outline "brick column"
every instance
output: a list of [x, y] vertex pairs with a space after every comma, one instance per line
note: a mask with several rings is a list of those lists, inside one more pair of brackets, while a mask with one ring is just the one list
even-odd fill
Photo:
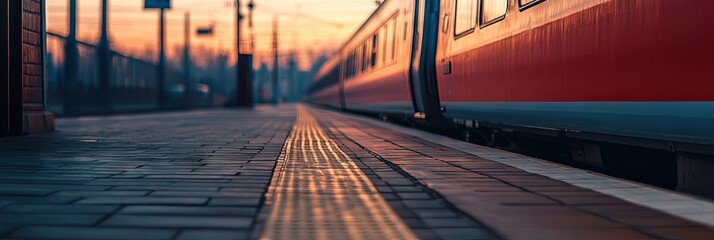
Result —
[[23, 134], [54, 131], [54, 116], [46, 109], [45, 96], [44, 55], [45, 50], [44, 29], [44, 0], [10, 0], [8, 7], [8, 56], [8, 95], [9, 117], [8, 132], [12, 134]]
[[8, 106], [8, 68], [8, 28], [8, 2], [6, 1], [0, 3], [0, 137], [6, 135], [9, 129]]

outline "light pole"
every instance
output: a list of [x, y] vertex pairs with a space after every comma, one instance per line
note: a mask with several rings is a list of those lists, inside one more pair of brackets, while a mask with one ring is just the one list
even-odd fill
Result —
[[99, 112], [106, 113], [112, 112], [110, 86], [110, 67], [111, 63], [110, 42], [108, 32], [108, 0], [102, 0], [101, 13], [101, 36], [99, 42], [99, 96], [99, 105], [100, 107]]
[[279, 65], [278, 52], [279, 48], [278, 35], [278, 16], [274, 14], [273, 21], [273, 40], [272, 44], [273, 50], [273, 63], [272, 86], [272, 104], [278, 104], [280, 100], [279, 76]]
[[[160, 24], [159, 35], [159, 52], [157, 69], [158, 87], [158, 98], [160, 107], [162, 108], [166, 107], [165, 88], [165, 8], [160, 8], [160, 19], [159, 26]], [[189, 91], [186, 85], [185, 92]]]
[[145, 1], [144, 9], [160, 9], [159, 22], [159, 50], [158, 63], [156, 67], [157, 81], [157, 96], [158, 100], [159, 108], [163, 108], [167, 107], [166, 95], [165, 90], [165, 45], [165, 12], [167, 9], [171, 9], [171, 0], [155, 0], [151, 1]]
[[71, 115], [76, 114], [76, 95], [80, 89], [76, 87], [77, 83], [78, 63], [78, 56], [79, 56], [76, 39], [77, 27], [77, 0], [69, 0], [69, 31], [65, 45], [64, 81], [63, 92], [63, 113], [66, 115]]
[[[236, 71], [235, 106], [240, 107], [253, 107], [252, 86], [252, 59], [250, 55], [241, 55], [241, 26], [242, 20], [240, 0], [236, 0], [235, 4], [236, 10]], [[251, 0], [248, 7], [252, 10], [255, 6]]]
[[190, 91], [188, 91], [189, 87], [191, 84], [191, 68], [190, 43], [190, 38], [191, 34], [190, 33], [191, 29], [190, 24], [190, 13], [186, 11], [185, 15], [184, 38], [185, 43], [184, 44], [183, 62], [184, 78], [184, 88], [185, 90], [184, 95], [184, 99], [186, 106], [190, 106], [191, 95], [189, 95]]

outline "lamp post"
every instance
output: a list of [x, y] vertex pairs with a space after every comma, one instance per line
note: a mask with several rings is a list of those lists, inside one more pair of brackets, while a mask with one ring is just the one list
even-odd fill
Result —
[[[165, 93], [165, 8], [160, 8], [160, 18], [159, 23], [160, 27], [159, 32], [159, 52], [157, 69], [158, 87], [158, 94], [159, 104], [161, 108], [165, 108], [167, 103]], [[184, 90], [188, 91], [188, 87]]]
[[190, 29], [191, 29], [190, 24], [190, 13], [186, 11], [185, 15], [184, 36], [184, 48], [183, 59], [184, 81], [185, 90], [184, 95], [184, 101], [186, 106], [190, 106], [190, 102], [191, 98], [189, 89], [191, 84], [191, 68], [190, 43], [190, 36], [191, 38]]
[[272, 44], [273, 50], [273, 63], [272, 86], [272, 103], [277, 105], [280, 101], [280, 97], [279, 76], [279, 64], [278, 53], [279, 49], [278, 30], [278, 16], [274, 14], [273, 21], [273, 40]]
[[[253, 90], [252, 85], [252, 55], [241, 55], [241, 26], [242, 20], [240, 0], [236, 0], [235, 4], [236, 10], [236, 86], [235, 90], [236, 94], [235, 106], [240, 107], [250, 107], [254, 106], [252, 94]], [[251, 0], [248, 6], [252, 12], [254, 6], [252, 0]]]
[[76, 87], [77, 85], [78, 61], [79, 54], [78, 51], [76, 38], [77, 28], [77, 0], [69, 0], [69, 31], [65, 45], [64, 82], [62, 90], [63, 90], [63, 113], [66, 115], [72, 115], [76, 114], [76, 105], [77, 103], [75, 95], [80, 89]]
[[171, 0], [144, 0], [144, 9], [160, 9], [159, 22], [159, 52], [157, 68], [157, 88], [158, 102], [161, 109], [167, 107], [167, 103], [165, 87], [165, 19], [165, 11], [171, 8]]
[[99, 95], [99, 112], [104, 113], [112, 112], [110, 86], [110, 70], [111, 62], [110, 43], [108, 31], [108, 0], [102, 0], [101, 13], [101, 36], [99, 42]]

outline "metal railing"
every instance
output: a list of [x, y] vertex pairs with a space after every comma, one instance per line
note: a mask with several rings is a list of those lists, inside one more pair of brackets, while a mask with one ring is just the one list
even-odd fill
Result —
[[[158, 110], [170, 108], [172, 109], [190, 106], [209, 106], [208, 96], [189, 99], [185, 97], [188, 88], [184, 87], [185, 77], [181, 72], [174, 69], [166, 69], [166, 82], [163, 88], [158, 86], [157, 73], [157, 65], [151, 62], [128, 56], [115, 51], [110, 51], [111, 64], [108, 83], [108, 89], [102, 89], [99, 77], [99, 47], [89, 43], [77, 41], [76, 47], [78, 53], [77, 60], [76, 73], [74, 79], [68, 79], [66, 72], [73, 67], [66, 64], [67, 39], [63, 36], [48, 32], [47, 39], [47, 48], [48, 100], [50, 110], [59, 115], [85, 115]], [[161, 90], [165, 91], [166, 98], [163, 105], [158, 97]]]

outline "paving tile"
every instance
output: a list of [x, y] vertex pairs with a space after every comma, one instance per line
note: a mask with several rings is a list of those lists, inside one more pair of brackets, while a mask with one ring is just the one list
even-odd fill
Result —
[[0, 212], [7, 213], [27, 213], [44, 214], [42, 213], [51, 214], [108, 214], [113, 212], [119, 208], [119, 206], [97, 205], [42, 205], [20, 204], [16, 204], [0, 210]]
[[[356, 168], [357, 162], [348, 155], [327, 135], [317, 121], [305, 108], [301, 107], [298, 111], [297, 122], [286, 144], [286, 150], [278, 165], [278, 169], [275, 174], [278, 178], [271, 182], [271, 192], [266, 200], [271, 203], [264, 233], [260, 238], [271, 239], [312, 239], [316, 238], [333, 239], [347, 239], [351, 238], [370, 239], [417, 239], [415, 235], [395, 211], [393, 204], [400, 204], [396, 202], [388, 202], [371, 183], [378, 179], [375, 175], [365, 175], [360, 169]], [[312, 157], [317, 153], [321, 157]]]
[[407, 200], [427, 200], [431, 199], [431, 196], [423, 192], [406, 192], [408, 193], [401, 192], [397, 192], [396, 194], [400, 199]]
[[255, 207], [198, 207], [176, 206], [164, 206], [158, 205], [142, 206], [138, 206], [128, 206], [121, 209], [117, 214], [136, 215], [162, 215], [195, 216], [225, 216], [248, 217], [254, 217], [258, 209]]
[[203, 240], [207, 239], [216, 240], [246, 240], [250, 239], [250, 231], [232, 231], [210, 230], [183, 230], [179, 236], [178, 236], [177, 240]]
[[428, 226], [419, 218], [415, 216], [413, 217], [407, 217], [403, 215], [399, 214], [402, 219], [412, 230], [413, 231], [417, 229], [428, 229]]
[[156, 204], [179, 205], [202, 205], [208, 201], [208, 198], [184, 197], [91, 197], [80, 200], [76, 204], [107, 204], [111, 205], [124, 204]]
[[[219, 110], [124, 116], [98, 117], [93, 119], [59, 119], [57, 133], [0, 139], [0, 238], [42, 239], [247, 239], [253, 225], [260, 225], [258, 213], [279, 155], [295, 119], [294, 107], [255, 110]], [[481, 239], [495, 236], [481, 222], [486, 223], [507, 239], [643, 239], [655, 237], [666, 239], [710, 239], [711, 229], [571, 185], [577, 183], [607, 190], [641, 195], [650, 193], [637, 190], [637, 185], [623, 186], [575, 174], [558, 174], [558, 168], [546, 169], [564, 181], [558, 181], [505, 165], [510, 161], [526, 161], [515, 155], [494, 154], [488, 151], [474, 155], [385, 128], [356, 121], [339, 114], [311, 109], [324, 130], [354, 162], [358, 168], [378, 190], [372, 197], [382, 196], [418, 237], [425, 239]], [[671, 208], [683, 208], [680, 200], [647, 195], [651, 201], [673, 203]], [[687, 208], [679, 210], [696, 212], [703, 218], [712, 218], [707, 209]], [[349, 194], [348, 189], [321, 184], [316, 192], [340, 189]], [[318, 181], [339, 182], [324, 177]], [[32, 151], [41, 145], [44, 151]]]
[[237, 192], [256, 193], [262, 193], [266, 191], [266, 187], [261, 187], [263, 186], [259, 187], [244, 187], [240, 188], [236, 187], [224, 187], [219, 190], [222, 192]]
[[174, 216], [124, 215], [114, 215], [101, 224], [103, 226], [134, 227], [150, 227], [173, 228], [228, 228], [249, 229], [253, 221], [253, 217], [216, 217], [194, 216]]
[[14, 230], [14, 229], [18, 227], [14, 225], [10, 225], [0, 224], [0, 236], [1, 236], [9, 232]]
[[714, 230], [709, 228], [699, 227], [664, 227], [660, 228], [649, 228], [644, 231], [648, 233], [652, 234], [663, 239], [681, 239], [704, 240], [709, 240], [713, 238], [714, 234]]
[[172, 196], [191, 197], [231, 197], [252, 198], [259, 198], [263, 196], [263, 191], [257, 192], [208, 192], [186, 191], [155, 191], [148, 196], [169, 196], [174, 197]]
[[251, 207], [260, 205], [261, 199], [255, 198], [212, 198], [208, 204], [208, 205], [215, 206], [246, 206]]
[[112, 188], [112, 190], [123, 191], [139, 191], [143, 190], [152, 191], [196, 191], [207, 192], [218, 191], [221, 187], [200, 187], [178, 186], [119, 186]]
[[[484, 223], [508, 239], [601, 239], [605, 238], [620, 239], [645, 239], [653, 234], [643, 232], [643, 228], [677, 227], [681, 228], [699, 226], [676, 218], [589, 190], [574, 186], [566, 181], [555, 180], [549, 177], [563, 171], [556, 168], [549, 169], [552, 174], [545, 177], [504, 164], [510, 161], [521, 161], [518, 155], [485, 148], [484, 154], [478, 153], [478, 149], [468, 153], [429, 141], [394, 130], [385, 123], [367, 123], [356, 118], [322, 110], [314, 110], [331, 134], [337, 137], [348, 135], [345, 145], [364, 149], [400, 169], [430, 189], [438, 193], [459, 210]], [[417, 192], [413, 195], [397, 189], [409, 189], [405, 186], [390, 186], [405, 206], [413, 210], [429, 229], [443, 228], [441, 238], [468, 238], [464, 231], [472, 230], [479, 227], [467, 217], [455, 216], [439, 207], [432, 207], [429, 198]], [[585, 181], [596, 187], [625, 191], [636, 190], [637, 185], [621, 186], [601, 181], [601, 178], [583, 179], [581, 175], [564, 174], [557, 178]], [[397, 181], [393, 174], [371, 169], [383, 182]], [[676, 203], [678, 199], [662, 199]], [[673, 208], [683, 205], [680, 200]], [[647, 199], [657, 199], [656, 195]], [[364, 163], [368, 167], [374, 164]], [[693, 211], [697, 209], [679, 209]]]
[[50, 189], [38, 188], [24, 188], [4, 187], [0, 187], [0, 196], [45, 196], [57, 190]]
[[417, 187], [413, 186], [393, 186], [392, 188], [395, 192], [406, 193], [414, 193], [423, 192], [423, 190]]
[[442, 201], [438, 200], [402, 200], [401, 202], [405, 205], [411, 208], [416, 209], [441, 209], [446, 207], [446, 203]]
[[80, 197], [56, 197], [52, 196], [40, 197], [29, 197], [7, 196], [0, 196], [3, 202], [9, 201], [21, 203], [45, 204], [66, 204], [71, 203], [77, 201]]
[[413, 230], [418, 237], [423, 240], [437, 240], [442, 239], [441, 237], [436, 234], [433, 230], [429, 229], [413, 229]]
[[73, 239], [80, 240], [84, 239], [129, 240], [155, 240], [172, 239], [176, 234], [177, 230], [157, 229], [123, 228], [108, 228], [86, 227], [62, 227], [40, 226], [30, 226], [19, 229], [10, 237], [21, 239]]
[[571, 228], [556, 227], [554, 228], [516, 228], [503, 234], [505, 239], [534, 239], [538, 240], [563, 239], [582, 239], [586, 240], [615, 239], [640, 240], [652, 239], [652, 237], [633, 230], [622, 228], [587, 228], [589, 227]]
[[431, 228], [465, 228], [479, 227], [481, 226], [470, 219], [462, 217], [460, 218], [421, 218], [427, 226]]
[[0, 200], [0, 209], [2, 209], [4, 207], [12, 204], [16, 202], [14, 201], [8, 201]]
[[493, 239], [493, 235], [491, 235], [487, 229], [469, 228], [434, 228], [433, 230], [437, 236], [438, 236], [442, 239], [461, 240], [482, 240]]
[[[393, 179], [400, 177], [413, 183], [411, 186], [376, 186], [382, 196], [389, 201], [390, 206], [404, 221], [420, 239], [443, 239], [435, 233], [430, 226], [426, 225], [423, 220], [424, 216], [419, 216], [413, 212], [424, 209], [441, 211], [448, 214], [430, 213], [434, 216], [457, 218], [465, 219], [467, 223], [461, 224], [467, 228], [479, 229], [487, 233], [491, 233], [487, 230], [483, 230], [477, 222], [467, 218], [462, 218], [465, 214], [454, 212], [453, 208], [448, 207], [440, 197], [434, 194], [427, 194], [429, 200], [399, 200], [393, 189], [397, 189], [403, 193], [425, 193], [429, 190], [418, 182], [411, 181], [411, 177], [399, 169], [387, 164], [376, 155], [369, 155], [369, 157], [361, 157], [355, 162], [374, 184], [381, 182], [381, 177]], [[362, 152], [369, 154], [360, 147], [352, 144], [352, 140], [338, 136], [327, 134], [341, 144], [350, 144], [350, 147], [340, 146], [349, 155], [357, 155], [356, 152]], [[495, 236], [491, 234], [492, 240]], [[351, 150], [355, 152], [351, 154]], [[425, 213], [426, 216], [431, 215]]]
[[53, 194], [52, 196], [69, 197], [121, 197], [142, 196], [146, 195], [150, 192], [146, 191], [115, 191], [60, 191]]
[[458, 218], [459, 216], [458, 214], [454, 212], [449, 209], [443, 208], [439, 209], [420, 209], [414, 210], [414, 213], [419, 216], [423, 218]]
[[105, 215], [89, 214], [40, 214], [18, 213], [2, 213], [0, 216], [0, 224], [25, 225], [92, 225], [100, 221]]
[[[276, 162], [295, 120], [295, 111], [293, 106], [256, 110], [223, 109], [89, 118], [66, 118], [57, 120], [58, 133], [0, 138], [0, 226], [7, 226], [11, 229], [22, 229], [23, 237], [11, 236], [15, 238], [53, 238], [49, 236], [29, 235], [34, 229], [28, 227], [56, 227], [46, 232], [58, 232], [57, 238], [78, 239], [72, 231], [96, 229], [88, 238], [101, 234], [103, 239], [126, 239], [142, 235], [153, 239], [149, 233], [136, 232], [137, 228], [116, 226], [103, 227], [110, 224], [131, 226], [126, 219], [136, 220], [141, 230], [163, 230], [155, 239], [168, 239], [205, 234], [218, 237], [222, 231], [248, 228], [257, 217], [258, 208], [269, 183]], [[165, 226], [151, 226], [162, 222], [168, 225], [192, 227], [187, 224], [193, 222], [216, 231], [206, 232], [192, 232], [199, 229], [172, 230]], [[95, 228], [67, 228], [71, 226], [97, 225]], [[7, 231], [2, 230], [0, 238], [6, 238]], [[149, 219], [162, 220], [157, 223]]]

